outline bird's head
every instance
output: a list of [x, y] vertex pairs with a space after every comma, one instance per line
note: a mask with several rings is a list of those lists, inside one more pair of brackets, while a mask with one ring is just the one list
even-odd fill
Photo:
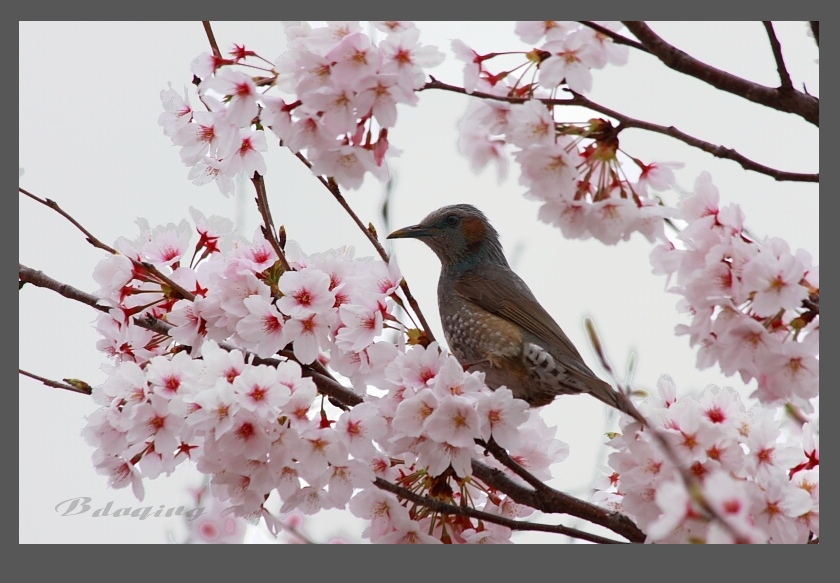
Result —
[[497, 231], [491, 225], [484, 214], [474, 206], [465, 204], [458, 204], [442, 207], [432, 212], [418, 224], [397, 230], [388, 235], [387, 239], [406, 238], [413, 238], [421, 240], [433, 250], [439, 258], [444, 268], [467, 268], [482, 262], [488, 261], [507, 265]]

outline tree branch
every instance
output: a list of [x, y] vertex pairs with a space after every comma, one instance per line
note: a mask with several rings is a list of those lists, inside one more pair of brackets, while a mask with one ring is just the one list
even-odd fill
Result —
[[74, 218], [60, 207], [55, 201], [37, 196], [23, 188], [19, 186], [19, 192], [39, 203], [53, 210], [62, 216], [72, 224], [84, 234], [86, 241], [96, 248], [106, 251], [111, 254], [118, 254], [117, 250], [102, 242], [94, 236]]
[[[566, 513], [571, 515], [605, 527], [625, 537], [634, 542], [644, 541], [645, 535], [638, 529], [634, 523], [625, 517], [626, 523], [620, 525], [621, 531], [616, 530], [612, 514], [605, 510], [563, 493], [550, 487], [528, 471], [510, 457], [509, 453], [491, 438], [488, 443], [477, 439], [477, 443], [489, 452], [501, 463], [532, 486], [538, 495], [547, 499], [558, 501], [562, 501], [563, 507], [562, 513]], [[640, 536], [641, 540], [633, 539]]]
[[626, 538], [631, 542], [640, 543], [645, 542], [646, 536], [628, 517], [620, 513], [609, 511], [548, 487], [539, 491], [533, 490], [515, 482], [501, 470], [488, 466], [474, 459], [472, 463], [472, 474], [488, 485], [507, 495], [516, 502], [546, 513], [567, 514], [604, 527]]
[[[106, 251], [114, 255], [120, 254], [117, 250], [105, 244], [95, 237], [77, 221], [60, 207], [56, 202], [50, 199], [43, 199], [19, 187], [19, 192], [42, 204], [55, 211], [65, 218], [80, 230], [84, 234], [87, 241], [95, 247]], [[146, 272], [155, 278], [161, 283], [165, 283], [173, 291], [183, 298], [191, 301], [196, 297], [192, 293], [185, 289], [163, 273], [151, 263], [137, 260], [130, 257], [126, 256], [132, 263], [134, 267]]]
[[774, 29], [771, 21], [762, 21], [767, 33], [777, 67], [778, 72], [780, 79], [780, 87], [789, 90], [793, 88], [792, 82], [788, 71], [785, 64], [780, 43]]
[[[347, 213], [365, 235], [374, 247], [381, 258], [387, 263], [389, 262], [389, 255], [379, 241], [376, 235], [370, 229], [365, 226], [341, 193], [340, 189], [333, 179], [315, 175], [316, 177], [331, 194]], [[418, 318], [423, 329], [430, 342], [436, 341], [431, 329], [421, 311], [418, 303], [411, 293], [407, 283], [404, 278], [399, 285], [405, 295], [407, 300]], [[299, 160], [311, 170], [313, 165], [299, 151], [294, 154]]]
[[26, 376], [39, 381], [45, 385], [50, 387], [57, 388], [87, 395], [91, 395], [92, 391], [91, 387], [85, 383], [78, 386], [51, 380], [31, 373], [19, 368], [19, 374]]
[[[568, 99], [538, 99], [542, 103], [552, 106], [578, 106], [585, 107], [613, 118], [619, 122], [616, 133], [632, 128], [644, 130], [668, 136], [722, 159], [732, 160], [746, 170], [769, 176], [778, 181], [809, 182], [819, 183], [819, 174], [797, 173], [780, 170], [756, 162], [742, 155], [732, 148], [713, 144], [690, 135], [672, 126], [665, 126], [633, 118], [597, 103], [579, 94], [573, 93], [573, 97]], [[479, 92], [467, 93], [463, 88], [447, 84], [433, 78], [417, 91], [436, 89], [510, 103], [523, 103], [531, 99], [526, 98], [499, 96]]]
[[[54, 279], [37, 270], [19, 263], [19, 281], [54, 291], [66, 298], [83, 304], [105, 313], [109, 312], [111, 308], [99, 304], [97, 297]], [[303, 376], [311, 377], [319, 392], [349, 406], [355, 406], [363, 401], [362, 397], [349, 388], [343, 386], [330, 376], [329, 372], [318, 363], [318, 366], [302, 365]], [[133, 324], [160, 334], [168, 336], [172, 326], [161, 319], [134, 317]], [[227, 351], [238, 350], [247, 356], [250, 362], [257, 364], [264, 364], [276, 367], [281, 361], [270, 358], [264, 358], [223, 341], [219, 346]], [[293, 354], [283, 354], [293, 360]]]
[[810, 21], [809, 24], [816, 43], [819, 48], [819, 27], [820, 21]]
[[623, 21], [625, 25], [651, 53], [671, 69], [696, 78], [716, 88], [773, 109], [797, 115], [819, 127], [819, 99], [790, 88], [772, 88], [751, 82], [711, 66], [696, 59], [666, 42], [654, 32], [646, 23], [639, 21]]
[[650, 51], [643, 45], [637, 41], [630, 39], [592, 21], [577, 21], [581, 24], [590, 28], [611, 39], [617, 44], [625, 45], [646, 53], [650, 54]]
[[550, 525], [532, 522], [526, 522], [514, 520], [466, 506], [458, 506], [441, 501], [437, 499], [420, 495], [409, 490], [380, 478], [376, 478], [374, 484], [381, 489], [393, 493], [401, 498], [443, 514], [470, 517], [500, 525], [518, 531], [536, 531], [560, 534], [579, 539], [602, 544], [622, 544], [621, 542], [560, 525]]
[[35, 270], [19, 263], [19, 282], [24, 283], [28, 283], [35, 286], [51, 290], [68, 299], [82, 303], [102, 312], [109, 313], [110, 307], [98, 303], [99, 299], [91, 294], [89, 294], [71, 286], [58, 281], [46, 275], [41, 271]]
[[201, 21], [209, 42], [214, 56], [218, 58], [222, 58], [220, 50], [216, 41], [215, 36], [212, 29], [209, 21]]
[[255, 172], [251, 179], [256, 191], [256, 204], [264, 223], [263, 232], [264, 237], [268, 240], [277, 255], [285, 271], [291, 271], [291, 268], [277, 239], [276, 229], [271, 214], [266, 191], [264, 177]]

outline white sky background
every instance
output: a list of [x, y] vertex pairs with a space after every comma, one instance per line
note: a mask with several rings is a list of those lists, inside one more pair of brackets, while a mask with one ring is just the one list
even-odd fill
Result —
[[[111, 244], [120, 236], [137, 237], [136, 217], [146, 217], [152, 226], [189, 219], [188, 207], [233, 218], [249, 238], [258, 224], [250, 187], [237, 198], [225, 199], [214, 185], [193, 187], [177, 152], [156, 122], [162, 109], [158, 93], [171, 82], [177, 90], [191, 82], [190, 61], [209, 46], [200, 23], [20, 23], [19, 30], [19, 164], [25, 171], [19, 185], [40, 196], [53, 199], [102, 241]], [[615, 367], [621, 371], [629, 353], [637, 353], [636, 387], [653, 389], [660, 374], [671, 374], [681, 396], [710, 385], [733, 386], [745, 396], [753, 389], [713, 368], [698, 372], [687, 337], [674, 337], [674, 326], [685, 321], [676, 311], [677, 296], [665, 293], [665, 279], [652, 275], [648, 256], [653, 246], [640, 236], [614, 246], [564, 239], [560, 231], [535, 220], [539, 203], [524, 199], [514, 164], [505, 182], [498, 183], [493, 168], [475, 176], [458, 152], [456, 124], [468, 103], [466, 96], [427, 90], [416, 108], [401, 106], [389, 142], [404, 153], [391, 161], [396, 179], [389, 227], [382, 224], [378, 211], [384, 187], [369, 176], [360, 190], [344, 193], [363, 221], [375, 223], [382, 237], [391, 229], [415, 223], [442, 204], [471, 203], [484, 210], [499, 232], [511, 263], [597, 371], [601, 371], [583, 330], [582, 317], [592, 316]], [[95, 509], [113, 501], [113, 507], [192, 507], [185, 488], [199, 484], [198, 472], [183, 465], [172, 477], [146, 482], [146, 499], [138, 503], [129, 490], [110, 491], [90, 462], [91, 449], [78, 434], [95, 406], [90, 399], [20, 377], [19, 440], [19, 542], [167, 542], [167, 530], [180, 539], [186, 531], [178, 518], [61, 517], [54, 507], [68, 498], [87, 496]], [[730, 147], [756, 161], [788, 171], [818, 172], [818, 129], [795, 116], [771, 111], [665, 69], [657, 60], [631, 49], [628, 65], [594, 71], [593, 101], [644, 120], [674, 126], [699, 138]], [[622, 149], [645, 161], [684, 161], [687, 166], [676, 174], [681, 187], [691, 190], [698, 173], [708, 169], [721, 193], [722, 206], [734, 201], [743, 207], [751, 233], [784, 237], [793, 248], [805, 248], [819, 264], [818, 185], [778, 182], [690, 148], [669, 138], [634, 130], [620, 134]], [[19, 295], [19, 368], [53, 379], [76, 377], [98, 385], [104, 358], [95, 348], [94, 310], [29, 285]], [[334, 199], [287, 150], [270, 147], [266, 183], [275, 220], [310, 254], [350, 243], [360, 256], [376, 254]], [[755, 82], [775, 86], [779, 79], [763, 25], [755, 23], [652, 23], [653, 30], [694, 57]], [[91, 273], [103, 254], [87, 244], [78, 230], [46, 207], [19, 197], [20, 262], [90, 293], [97, 288]], [[559, 397], [542, 415], [572, 451], [567, 461], [554, 467], [554, 486], [584, 498], [605, 455], [604, 432], [616, 425], [602, 404], [589, 397]], [[430, 73], [443, 82], [462, 85], [462, 65], [451, 56], [449, 41], [458, 37], [479, 52], [529, 49], [513, 34], [514, 23], [486, 22], [419, 23], [422, 43], [438, 45], [448, 59]], [[404, 275], [437, 337], [443, 340], [435, 301], [439, 261], [423, 244], [408, 240], [394, 246]], [[802, 21], [776, 25], [794, 85], [819, 96], [818, 52]], [[238, 42], [272, 60], [284, 50], [281, 23], [213, 23], [223, 53]], [[335, 513], [306, 523], [312, 538], [327, 541], [336, 533], [359, 534], [354, 525]], [[582, 121], [597, 115], [567, 108], [564, 121]], [[556, 535], [522, 534], [516, 541], [560, 541]], [[553, 516], [544, 521], [576, 526], [570, 518]]]

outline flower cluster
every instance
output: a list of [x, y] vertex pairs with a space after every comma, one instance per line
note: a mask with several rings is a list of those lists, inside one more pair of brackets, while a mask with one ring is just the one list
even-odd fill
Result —
[[811, 402], [819, 392], [819, 268], [813, 265], [809, 254], [802, 249], [793, 254], [785, 241], [774, 237], [756, 242], [745, 231], [743, 211], [735, 204], [720, 209], [718, 192], [706, 172], [697, 179], [694, 192], [682, 200], [678, 206], [679, 218], [688, 222], [678, 237], [683, 249], [667, 243], [657, 247], [651, 255], [654, 272], [676, 277], [676, 284], [670, 290], [683, 296], [680, 308], [692, 316], [692, 324], [679, 326], [676, 333], [690, 336], [691, 346], [699, 346], [697, 363], [701, 369], [717, 363], [726, 375], [739, 374], [745, 383], [757, 379], [756, 399], [765, 404], [791, 403], [809, 412], [812, 408]]
[[[673, 169], [681, 166], [670, 162], [645, 164], [638, 159], [627, 157], [636, 179], [629, 180], [627, 170], [619, 160], [619, 145], [616, 129], [605, 119], [591, 119], [582, 123], [556, 121], [556, 114], [564, 100], [553, 99], [561, 83], [576, 93], [584, 93], [592, 87], [591, 69], [625, 64], [628, 48], [615, 44], [608, 36], [575, 22], [544, 21], [517, 23], [516, 32], [524, 42], [544, 44], [528, 52], [478, 54], [460, 41], [453, 41], [452, 48], [458, 58], [465, 62], [464, 83], [468, 92], [477, 92], [498, 97], [472, 100], [460, 124], [460, 148], [474, 171], [480, 171], [490, 162], [496, 163], [500, 180], [507, 172], [509, 146], [521, 171], [520, 182], [527, 190], [524, 196], [541, 202], [539, 220], [560, 227], [566, 237], [583, 239], [594, 237], [608, 245], [629, 239], [634, 232], [640, 232], [651, 241], [664, 238], [662, 219], [670, 214], [650, 192], [667, 190], [674, 182]], [[487, 62], [496, 57], [510, 58], [510, 54], [523, 55], [524, 63], [497, 73], [489, 72]], [[530, 68], [536, 68], [536, 81], [523, 83]], [[608, 28], [617, 28], [616, 23], [601, 23]]]
[[[373, 542], [510, 542], [511, 529], [456, 512], [465, 506], [510, 519], [531, 513], [472, 474], [478, 460], [520, 478], [484, 453], [495, 443], [538, 479], [550, 479], [549, 466], [564, 460], [569, 450], [537, 414], [505, 388], [488, 390], [482, 373], [470, 373], [436, 344], [420, 343], [395, 309], [401, 276], [397, 263], [355, 257], [352, 247], [307, 254], [294, 241], [267, 241], [259, 229], [250, 240], [232, 234], [232, 222], [192, 211], [194, 228], [187, 221], [153, 228], [140, 219], [140, 237], [117, 241], [118, 253], [102, 261], [94, 272], [100, 303], [111, 308], [97, 319], [98, 348], [112, 358], [105, 381], [92, 392], [100, 408], [89, 417], [84, 436], [95, 447], [94, 463], [114, 487], [130, 487], [142, 498], [144, 480], [170, 473], [187, 459], [208, 477], [212, 496], [222, 502], [199, 533], [206, 539], [241, 540], [240, 520], [225, 534], [216, 529], [225, 517], [261, 517], [275, 534], [283, 521], [266, 509], [269, 497], [279, 498], [281, 515], [341, 508], [370, 521], [363, 535]], [[751, 238], [737, 205], [722, 209], [708, 174], [699, 178], [694, 192], [673, 209], [662, 205], [655, 194], [673, 186], [675, 163], [645, 163], [628, 156], [635, 179], [619, 161], [618, 130], [602, 118], [573, 123], [555, 120], [559, 105], [577, 104], [592, 85], [591, 70], [626, 61], [626, 49], [591, 27], [562, 21], [518, 22], [516, 34], [536, 48], [518, 53], [478, 54], [458, 40], [451, 47], [465, 65], [465, 90], [476, 95], [461, 122], [460, 148], [477, 172], [493, 160], [502, 176], [511, 150], [527, 197], [540, 201], [539, 219], [558, 226], [566, 236], [614, 244], [639, 231], [651, 241], [664, 240], [664, 218], [687, 221], [676, 245], [665, 242], [651, 254], [655, 272], [668, 275], [694, 321], [677, 329], [699, 347], [698, 366], [720, 365], [725, 374], [758, 381], [754, 395], [763, 404], [790, 404], [799, 416], [812, 412], [818, 395], [819, 271], [805, 251], [791, 252], [784, 240]], [[427, 68], [442, 62], [442, 53], [419, 43], [419, 33], [410, 22], [372, 22], [385, 36], [377, 45], [355, 22], [333, 22], [316, 29], [305, 23], [287, 27], [288, 51], [273, 63], [240, 45], [227, 58], [203, 53], [192, 64], [202, 111], [194, 111], [186, 92], [162, 91], [161, 127], [178, 147], [194, 183], [215, 182], [223, 193], [232, 194], [234, 177], [264, 175], [268, 129], [319, 174], [347, 188], [359, 188], [368, 172], [385, 179], [389, 129], [396, 123], [397, 103], [415, 105]], [[805, 542], [819, 535], [819, 454], [816, 421], [806, 422], [796, 438], [782, 431], [772, 413], [745, 410], [732, 390], [709, 390], [701, 399], [676, 399], [673, 384], [663, 378], [659, 397], [640, 406], [651, 426], [623, 419], [623, 433], [611, 440], [609, 481], [596, 495], [597, 500], [632, 517], [653, 542]], [[520, 54], [524, 62], [496, 73], [487, 69], [490, 60]], [[453, 507], [451, 514], [411, 501], [415, 494]]]
[[637, 422], [623, 424], [623, 433], [608, 442], [616, 451], [609, 456], [610, 470], [595, 498], [599, 503], [629, 514], [647, 534], [649, 542], [672, 543], [700, 542], [713, 543], [803, 543], [819, 535], [819, 450], [816, 429], [812, 423], [804, 424], [799, 437], [784, 436], [771, 411], [757, 409], [747, 412], [734, 390], [709, 387], [698, 400], [692, 397], [676, 398], [674, 384], [664, 376], [659, 383], [659, 398], [649, 398], [639, 407], [653, 426], [671, 445], [690, 476], [698, 481], [700, 487], [688, 489], [681, 476], [648, 429], [642, 429]]
[[[143, 496], [143, 480], [170, 473], [187, 459], [209, 477], [212, 494], [229, 505], [236, 516], [261, 516], [271, 525], [275, 520], [263, 504], [274, 493], [282, 500], [281, 512], [315, 513], [324, 509], [349, 507], [355, 515], [372, 519], [368, 535], [375, 542], [434, 539], [455, 542], [501, 542], [510, 538], [510, 530], [404, 503], [373, 485], [377, 477], [455, 505], [465, 503], [492, 513], [518, 516], [526, 512], [472, 476], [472, 459], [481, 459], [481, 444], [494, 440], [535, 475], [547, 478], [549, 465], [563, 460], [568, 451], [541, 419], [507, 389], [488, 390], [480, 373], [466, 373], [454, 357], [440, 350], [437, 344], [408, 346], [381, 339], [387, 327], [403, 329], [393, 314], [393, 295], [401, 278], [395, 263], [353, 258], [351, 248], [307, 255], [291, 240], [282, 251], [290, 269], [284, 269], [275, 249], [257, 232], [251, 242], [232, 235], [230, 222], [193, 213], [199, 238], [189, 262], [190, 229], [186, 221], [152, 229], [140, 220], [141, 234], [136, 240], [121, 239], [117, 246], [124, 253], [103, 259], [95, 270], [101, 301], [113, 308], [99, 318], [100, 348], [114, 359], [106, 380], [93, 391], [100, 409], [89, 417], [84, 436], [95, 448], [94, 463], [114, 487], [132, 486], [137, 497]], [[311, 375], [331, 375], [327, 367], [349, 379], [356, 392], [340, 410], [325, 404]]]
[[[419, 44], [419, 31], [409, 21], [374, 22], [373, 26], [387, 34], [377, 46], [356, 22], [328, 22], [326, 27], [313, 28], [306, 22], [287, 28], [288, 50], [273, 63], [242, 46], [235, 46], [228, 59], [204, 53], [192, 61], [193, 74], [199, 79], [198, 96], [206, 110], [194, 111], [185, 93], [183, 97], [171, 89], [160, 92], [165, 110], [158, 121], [175, 145], [179, 145], [182, 162], [191, 167], [190, 179], [200, 185], [214, 180], [225, 195], [233, 192], [233, 177], [242, 173], [247, 177], [267, 172], [261, 152], [267, 151], [265, 128], [270, 128], [292, 152], [305, 152], [315, 174], [332, 177], [343, 187], [359, 189], [367, 172], [384, 181], [389, 175], [383, 162], [389, 150], [388, 131], [397, 121], [397, 104], [415, 105], [417, 98], [413, 91], [424, 84], [424, 69], [441, 63], [444, 55], [431, 46]], [[271, 92], [272, 87], [293, 97], [289, 102]]]

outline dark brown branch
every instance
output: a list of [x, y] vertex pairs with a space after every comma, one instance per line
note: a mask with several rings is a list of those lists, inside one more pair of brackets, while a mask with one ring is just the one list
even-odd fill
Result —
[[263, 234], [278, 256], [279, 260], [285, 271], [290, 271], [291, 269], [277, 238], [277, 232], [271, 214], [266, 192], [264, 177], [255, 172], [251, 179], [256, 191], [256, 203], [264, 224], [263, 229]]
[[68, 299], [82, 303], [105, 313], [109, 312], [110, 308], [98, 303], [99, 299], [97, 297], [77, 289], [69, 285], [56, 280], [46, 275], [41, 271], [33, 269], [19, 263], [19, 281], [25, 283], [51, 290]]
[[773, 88], [754, 83], [711, 66], [696, 59], [666, 42], [654, 32], [646, 23], [639, 21], [624, 21], [624, 25], [655, 56], [668, 67], [674, 70], [696, 78], [716, 88], [773, 109], [797, 115], [819, 127], [819, 98], [797, 91], [792, 88]]
[[650, 52], [646, 47], [637, 41], [628, 38], [592, 21], [578, 21], [579, 23], [592, 29], [599, 33], [612, 39], [617, 44], [625, 45], [649, 54]]
[[[615, 132], [619, 133], [626, 129], [635, 128], [668, 136], [706, 152], [718, 158], [731, 160], [739, 164], [744, 169], [769, 176], [778, 181], [809, 182], [819, 183], [819, 174], [797, 173], [780, 170], [758, 163], [742, 155], [732, 148], [713, 144], [690, 135], [672, 126], [665, 126], [633, 118], [594, 102], [579, 94], [574, 94], [570, 99], [539, 99], [547, 105], [562, 106], [578, 106], [585, 107], [613, 118], [620, 123]], [[472, 96], [484, 99], [489, 99], [514, 103], [524, 103], [530, 99], [525, 98], [500, 96], [477, 92], [468, 94], [463, 88], [447, 84], [432, 78], [432, 81], [426, 83], [419, 91], [430, 89], [438, 89]]]
[[762, 21], [767, 33], [776, 64], [778, 73], [780, 78], [780, 87], [788, 90], [794, 88], [789, 73], [785, 64], [780, 43], [774, 29], [771, 21]]
[[[640, 536], [644, 541], [644, 535], [633, 522], [626, 518], [627, 523], [621, 526], [627, 530], [617, 531], [612, 526], [612, 515], [607, 511], [596, 506], [584, 503], [575, 498], [553, 489], [529, 472], [514, 460], [505, 449], [500, 446], [492, 439], [488, 442], [477, 440], [478, 445], [483, 447], [501, 463], [532, 486], [538, 495], [552, 499], [562, 499], [569, 503], [569, 509], [564, 512], [605, 527], [631, 540], [633, 536]], [[594, 515], [600, 515], [598, 520], [603, 520], [603, 523], [590, 519]], [[587, 516], [580, 516], [581, 511]]]
[[765, 175], [779, 181], [819, 183], [819, 173], [799, 173], [780, 170], [754, 161], [741, 154], [734, 149], [721, 145], [716, 145], [694, 137], [680, 130], [674, 126], [664, 126], [627, 117], [621, 116], [623, 120], [621, 125], [625, 128], [636, 128], [669, 136], [710, 154], [718, 158], [730, 160], [739, 164], [743, 169]]
[[612, 512], [548, 487], [538, 492], [514, 481], [502, 471], [488, 466], [476, 460], [472, 460], [472, 474], [488, 485], [506, 494], [514, 501], [545, 513], [567, 514], [604, 527], [626, 538], [631, 542], [640, 543], [645, 541], [646, 535], [626, 516], [617, 512]]
[[[341, 193], [340, 189], [332, 178], [326, 178], [322, 176], [316, 176], [316, 177], [348, 214], [371, 243], [374, 247], [381, 258], [388, 264], [390, 257], [375, 235], [371, 230], [367, 228], [353, 210]], [[399, 285], [405, 295], [407, 300], [418, 318], [429, 341], [433, 342], [435, 339], [431, 329], [421, 311], [418, 303], [411, 293], [407, 283], [404, 278]], [[299, 160], [311, 170], [313, 166], [306, 157], [298, 151], [294, 154]]]
[[202, 23], [205, 33], [207, 36], [214, 56], [220, 59], [222, 58], [220, 50], [217, 43], [209, 21], [202, 21]]
[[19, 368], [19, 374], [26, 376], [39, 381], [45, 385], [50, 387], [57, 388], [87, 395], [90, 395], [92, 391], [90, 386], [76, 386], [66, 383], [51, 380], [28, 372]]
[[401, 498], [430, 509], [441, 514], [465, 516], [501, 525], [516, 531], [536, 531], [560, 534], [579, 539], [602, 544], [621, 544], [621, 541], [617, 541], [561, 525], [551, 525], [513, 520], [502, 516], [493, 514], [467, 506], [458, 506], [418, 494], [380, 478], [376, 478], [374, 484], [381, 489], [393, 493]]
[[816, 43], [819, 48], [819, 21], [810, 21], [809, 24]]
[[475, 440], [478, 444], [491, 454], [501, 463], [538, 491], [545, 491], [550, 489], [549, 487], [510, 457], [507, 451], [496, 443], [492, 438], [487, 443], [482, 440]]
[[357, 405], [363, 402], [363, 398], [351, 390], [345, 387], [330, 377], [315, 371], [308, 367], [304, 367], [303, 375], [311, 378], [321, 393], [328, 396], [349, 407]]

